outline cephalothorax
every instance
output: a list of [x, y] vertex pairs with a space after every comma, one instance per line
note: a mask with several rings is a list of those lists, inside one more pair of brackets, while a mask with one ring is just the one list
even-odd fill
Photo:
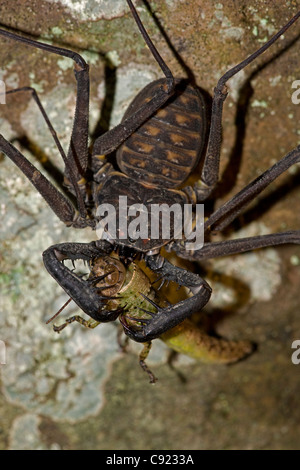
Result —
[[[199, 180], [191, 188], [182, 185], [197, 165], [205, 147], [206, 123], [203, 97], [196, 88], [183, 80], [175, 79], [148, 36], [131, 1], [127, 1], [137, 25], [165, 77], [146, 86], [130, 105], [121, 123], [95, 140], [91, 157], [88, 151], [89, 69], [83, 58], [75, 52], [36, 41], [1, 29], [0, 35], [74, 60], [77, 85], [76, 109], [69, 151], [65, 154], [35, 91], [32, 90], [33, 97], [40, 108], [65, 163], [65, 185], [69, 192], [76, 197], [77, 205], [75, 209], [66, 196], [60, 192], [10, 143], [0, 134], [0, 148], [26, 175], [62, 222], [69, 226], [96, 229], [100, 220], [98, 208], [109, 204], [118, 210], [120, 196], [126, 197], [128, 204], [143, 205], [151, 216], [153, 204], [179, 205], [203, 203], [210, 195], [218, 182], [223, 104], [227, 95], [226, 82], [254, 60], [275, 42], [300, 17], [300, 11], [276, 34], [258, 50], [223, 75], [218, 82], [213, 95], [211, 120], [206, 151]], [[159, 254], [163, 246], [176, 252], [180, 257], [194, 261], [247, 251], [258, 248], [287, 243], [300, 243], [300, 230], [214, 243], [207, 241], [211, 230], [222, 230], [269, 184], [292, 165], [300, 161], [300, 145], [285, 156], [212, 214], [204, 224], [205, 243], [201, 249], [190, 250], [187, 239], [177, 240], [174, 233], [174, 220], [171, 221], [170, 234], [166, 239], [160, 231], [158, 238], [124, 236], [119, 226], [115, 238], [108, 232], [105, 238], [87, 244], [63, 243], [48, 248], [42, 255], [48, 271], [74, 301], [92, 320], [88, 326], [93, 326], [93, 322], [110, 322], [120, 317], [125, 333], [135, 341], [146, 343], [165, 334], [205, 306], [211, 296], [211, 287], [199, 275], [174, 266]], [[163, 280], [172, 281], [189, 289], [192, 295], [173, 305], [167, 303], [150, 288], [136, 264], [140, 260]], [[84, 259], [90, 264], [91, 274], [86, 280], [63, 264], [67, 260]], [[117, 169], [105, 157], [117, 149]], [[147, 289], [138, 293], [138, 287], [130, 284], [138, 278]], [[128, 294], [134, 298], [136, 293], [141, 297], [141, 304], [136, 300], [129, 302]], [[77, 316], [70, 319], [86, 323]], [[139, 310], [144, 313], [139, 316], [132, 310]], [[8, 91], [12, 94], [22, 89]]]

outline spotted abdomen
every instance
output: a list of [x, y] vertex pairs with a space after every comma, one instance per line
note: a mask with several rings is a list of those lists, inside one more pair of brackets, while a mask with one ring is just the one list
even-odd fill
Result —
[[[117, 161], [122, 172], [138, 181], [169, 188], [176, 188], [184, 182], [198, 163], [203, 148], [205, 137], [205, 109], [203, 99], [199, 91], [182, 80], [177, 83], [175, 95], [131, 136], [122, 144], [117, 153]], [[146, 86], [132, 102], [125, 114], [123, 120], [131, 115], [145, 103], [151, 99], [164, 80], [157, 80]]]

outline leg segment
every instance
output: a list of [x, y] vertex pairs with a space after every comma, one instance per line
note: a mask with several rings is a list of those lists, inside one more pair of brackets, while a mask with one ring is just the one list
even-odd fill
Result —
[[93, 328], [97, 327], [100, 323], [92, 319], [87, 320], [78, 315], [76, 315], [66, 319], [65, 323], [62, 324], [58, 326], [54, 325], [53, 330], [58, 333], [60, 333], [67, 325], [72, 323], [76, 321], [77, 322], [84, 326], [84, 327], [93, 329]]
[[75, 62], [75, 66], [74, 70], [77, 83], [77, 92], [75, 114], [70, 144], [67, 157], [66, 171], [66, 176], [71, 180], [71, 184], [74, 185], [73, 179], [75, 179], [75, 184], [84, 177], [88, 163], [88, 122], [89, 100], [89, 71], [88, 66], [82, 57], [78, 54], [70, 50], [39, 42], [23, 36], [1, 29], [0, 30], [0, 35], [13, 40], [18, 41], [33, 47], [41, 49], [54, 54], [70, 58]]
[[199, 250], [194, 252], [186, 250], [178, 245], [174, 249], [181, 257], [193, 261], [214, 258], [220, 256], [224, 256], [242, 253], [256, 249], [292, 243], [295, 244], [300, 244], [300, 231], [289, 231], [287, 232], [277, 233], [231, 240], [206, 244]]
[[157, 379], [147, 365], [146, 362], [145, 362], [148, 356], [151, 349], [152, 343], [151, 341], [144, 343], [143, 348], [139, 356], [139, 363], [142, 368], [148, 375], [150, 379], [150, 383], [154, 383], [158, 380]]
[[212, 107], [211, 126], [208, 141], [208, 145], [200, 180], [194, 187], [199, 202], [207, 199], [215, 187], [218, 181], [221, 142], [222, 136], [222, 118], [223, 104], [227, 96], [227, 90], [226, 85], [227, 81], [253, 61], [266, 50], [296, 21], [300, 16], [300, 10], [294, 17], [267, 42], [263, 46], [240, 63], [225, 73], [219, 80], [214, 92]]
[[80, 259], [88, 261], [111, 253], [113, 246], [106, 241], [98, 241], [97, 244], [95, 242], [87, 243], [66, 243], [54, 245], [46, 250], [43, 254], [43, 259], [45, 266], [49, 273], [84, 312], [98, 322], [105, 322], [114, 321], [120, 313], [120, 309], [110, 311], [105, 309], [106, 303], [111, 298], [101, 294], [101, 289], [97, 288], [90, 282], [84, 280], [66, 267], [62, 262], [67, 259], [73, 260]]
[[[50, 120], [41, 102], [35, 89], [31, 87], [25, 86], [25, 87], [13, 89], [6, 92], [6, 95], [12, 94], [20, 92], [30, 92], [40, 111], [51, 134], [62, 158], [66, 166], [68, 166], [68, 162], [67, 157], [64, 151], [58, 138], [55, 130], [52, 125]], [[69, 171], [69, 176], [73, 186], [77, 201], [78, 207], [79, 212], [82, 219], [86, 219], [87, 213], [85, 206], [85, 203], [83, 195], [73, 170], [70, 166]]]
[[72, 205], [66, 197], [56, 189], [48, 179], [33, 165], [10, 143], [0, 134], [0, 150], [8, 156], [18, 167], [25, 175], [43, 197], [54, 212], [59, 218], [62, 221], [67, 225], [72, 225], [75, 218], [75, 211]]
[[[269, 185], [273, 181], [290, 167], [294, 164], [300, 162], [300, 145], [284, 157], [278, 162], [253, 181], [213, 213], [204, 224], [204, 229], [207, 234], [212, 230], [216, 230], [221, 231], [235, 219], [245, 207], [249, 203]], [[213, 243], [206, 243], [200, 250], [193, 252], [185, 249], [186, 243], [174, 243], [172, 249], [185, 259], [196, 260], [205, 259], [228, 255], [235, 254], [260, 248], [282, 244], [293, 243], [300, 243], [300, 231], [289, 231], [280, 233]]]
[[[172, 264], [159, 256], [147, 256], [146, 262], [150, 269], [160, 275], [163, 279], [176, 282], [179, 285], [186, 286], [192, 291], [194, 295], [174, 305], [171, 305], [165, 308], [155, 305], [157, 311], [155, 314], [148, 312], [151, 317], [149, 320], [136, 320], [143, 325], [142, 327], [134, 331], [127, 326], [125, 321], [120, 318], [124, 327], [126, 334], [134, 340], [138, 342], [147, 342], [158, 337], [170, 329], [176, 326], [194, 313], [199, 311], [205, 306], [209, 299], [211, 294], [211, 287], [198, 275], [172, 265]], [[150, 299], [146, 299], [151, 303], [154, 304]]]
[[249, 202], [250, 202], [272, 182], [294, 164], [300, 162], [300, 146], [298, 146], [270, 168], [244, 188], [230, 200], [224, 204], [212, 214], [212, 216], [205, 222], [204, 227], [205, 231], [207, 232], [211, 230], [222, 230], [232, 222], [240, 213]]

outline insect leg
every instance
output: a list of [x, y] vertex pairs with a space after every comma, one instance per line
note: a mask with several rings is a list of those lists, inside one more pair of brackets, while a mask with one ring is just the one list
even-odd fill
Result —
[[77, 322], [84, 326], [84, 327], [92, 329], [96, 327], [101, 323], [97, 321], [96, 321], [91, 318], [87, 320], [78, 315], [73, 316], [66, 319], [65, 323], [62, 324], [58, 326], [54, 325], [53, 330], [58, 333], [59, 333], [68, 325], [76, 321]]
[[147, 365], [145, 361], [149, 354], [152, 344], [152, 342], [150, 341], [145, 343], [144, 342], [143, 348], [139, 356], [139, 363], [142, 368], [148, 375], [150, 379], [150, 383], [154, 383], [158, 380], [157, 379]]

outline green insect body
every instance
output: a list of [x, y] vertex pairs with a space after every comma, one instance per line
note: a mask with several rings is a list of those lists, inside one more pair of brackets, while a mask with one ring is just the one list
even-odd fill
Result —
[[[160, 337], [169, 347], [179, 353], [184, 354], [202, 362], [217, 363], [229, 363], [236, 362], [252, 352], [253, 346], [251, 342], [247, 341], [228, 341], [224, 339], [208, 335], [204, 329], [191, 320], [187, 319], [179, 325], [171, 329]], [[145, 312], [150, 312], [155, 316], [156, 309], [155, 304], [163, 308], [168, 305], [167, 299], [162, 292], [155, 289], [150, 279], [151, 273], [142, 262], [132, 262], [128, 267], [124, 276], [124, 265], [116, 258], [107, 257], [106, 262], [110, 264], [113, 258], [115, 264], [118, 262], [120, 276], [123, 276], [123, 282], [121, 287], [118, 292], [117, 306], [124, 308], [123, 316], [125, 316], [129, 326], [142, 326], [142, 320], [150, 318], [150, 314]], [[140, 324], [137, 320], [141, 320]]]
[[[154, 289], [155, 280], [151, 271], [146, 267], [144, 262], [135, 260], [126, 267], [115, 252], [108, 256], [94, 259], [90, 264], [90, 270], [89, 279], [107, 299], [106, 309], [113, 310], [122, 309], [119, 319], [131, 328], [143, 328], [143, 323], [153, 317], [157, 311], [157, 307], [164, 308], [169, 305], [167, 298], [176, 298], [176, 291], [171, 288], [165, 294], [163, 289]], [[160, 338], [174, 351], [188, 356], [199, 361], [207, 363], [233, 363], [247, 356], [253, 351], [253, 345], [248, 341], [231, 341], [209, 335], [202, 326], [187, 318], [180, 324], [163, 334]], [[100, 323], [92, 319], [87, 320], [78, 315], [68, 318], [61, 326], [54, 326], [54, 331], [59, 332], [69, 324], [75, 321], [89, 328], [95, 328]], [[157, 380], [145, 363], [151, 347], [151, 342], [146, 342], [140, 356], [140, 364], [150, 377], [150, 382], [153, 383]]]

